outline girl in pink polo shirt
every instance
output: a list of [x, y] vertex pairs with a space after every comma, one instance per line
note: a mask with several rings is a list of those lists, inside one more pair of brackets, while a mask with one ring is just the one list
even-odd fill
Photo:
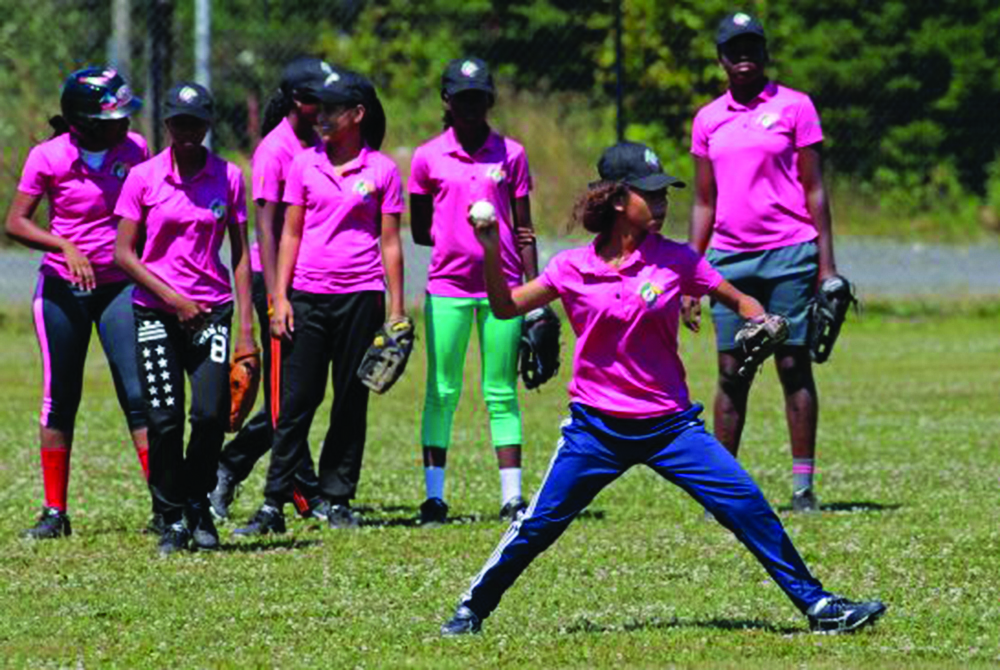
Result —
[[[51, 119], [56, 135], [31, 150], [6, 222], [7, 234], [27, 246], [45, 251], [32, 308], [43, 362], [43, 394], [40, 435], [45, 504], [37, 524], [23, 534], [31, 539], [55, 538], [71, 534], [67, 503], [70, 456], [76, 415], [81, 396], [85, 358], [94, 324], [111, 368], [114, 385], [144, 472], [148, 472], [146, 419], [136, 366], [131, 287], [127, 276], [112, 261], [117, 218], [112, 210], [129, 170], [149, 157], [146, 143], [140, 135], [129, 132], [129, 116], [142, 106], [124, 79], [112, 69], [97, 67], [76, 71], [67, 78], [61, 91], [61, 115]], [[46, 231], [32, 221], [42, 198], [48, 200], [50, 224]]]
[[[808, 311], [819, 283], [836, 275], [829, 205], [823, 183], [819, 149], [823, 136], [817, 112], [808, 96], [768, 80], [763, 71], [768, 59], [763, 28], [754, 17], [739, 11], [720, 22], [716, 40], [720, 62], [729, 80], [729, 91], [699, 111], [693, 125], [691, 150], [696, 164], [695, 194], [689, 243], [735, 286], [759, 299], [769, 311], [787, 317], [791, 336], [774, 357], [783, 391], [793, 459], [792, 510], [806, 512], [820, 509], [813, 488], [818, 402], [808, 347]], [[739, 315], [717, 301], [711, 308], [717, 339], [719, 381], [714, 406], [715, 435], [736, 456], [745, 420], [751, 381], [736, 374], [743, 361], [733, 335], [743, 323]], [[684, 320], [692, 330], [698, 331], [700, 307], [691, 303]]]
[[389, 323], [406, 319], [403, 303], [403, 256], [398, 232], [403, 205], [399, 172], [391, 159], [378, 151], [385, 135], [385, 113], [372, 85], [364, 76], [334, 67], [321, 85], [312, 90], [323, 106], [319, 119], [322, 143], [297, 155], [289, 168], [283, 198], [287, 207], [278, 256], [271, 335], [283, 339], [281, 353], [280, 405], [262, 506], [237, 535], [248, 536], [285, 532], [284, 503], [292, 501], [294, 473], [305, 456], [310, 425], [323, 397], [331, 365], [334, 399], [318, 466], [321, 494], [329, 504], [328, 523], [331, 528], [349, 528], [359, 525], [351, 506], [359, 481], [365, 444], [369, 391], [356, 372], [375, 334], [386, 320], [385, 289], [389, 290]]
[[[269, 102], [264, 115], [263, 132], [265, 136], [254, 153], [252, 163], [252, 195], [256, 208], [256, 238], [250, 250], [254, 306], [264, 342], [263, 357], [264, 405], [224, 448], [220, 457], [216, 487], [209, 496], [212, 513], [219, 519], [226, 519], [238, 485], [248, 477], [255, 464], [271, 447], [273, 432], [272, 412], [271, 353], [281, 340], [269, 341], [268, 296], [274, 293], [277, 251], [285, 209], [282, 199], [289, 167], [297, 155], [317, 145], [321, 141], [315, 130], [320, 104], [313, 92], [332, 71], [331, 66], [320, 59], [305, 57], [294, 60], [285, 67], [279, 89]], [[307, 449], [295, 477], [293, 498], [299, 513], [306, 517], [326, 519], [326, 506], [319, 494], [319, 484], [310, 454]]]
[[501, 519], [513, 519], [526, 505], [521, 495], [521, 457], [522, 431], [517, 394], [517, 359], [522, 320], [499, 320], [489, 311], [482, 271], [482, 253], [467, 222], [469, 207], [478, 200], [492, 203], [499, 224], [504, 275], [512, 286], [538, 274], [530, 207], [531, 180], [526, 153], [520, 144], [493, 131], [486, 118], [495, 100], [495, 88], [486, 64], [475, 57], [451, 61], [443, 74], [441, 95], [445, 103], [445, 132], [415, 150], [409, 181], [411, 200], [411, 230], [415, 243], [433, 247], [427, 287], [425, 314], [428, 359], [426, 392], [422, 423], [423, 457], [427, 500], [421, 505], [421, 523], [434, 525], [446, 521], [448, 507], [444, 500], [446, 457], [451, 438], [452, 420], [462, 391], [466, 353], [473, 325], [477, 327], [481, 352], [483, 393], [490, 419], [491, 440], [497, 454], [501, 486]]
[[[150, 433], [150, 485], [154, 498], [154, 510], [161, 516], [163, 528], [158, 550], [165, 555], [187, 548], [217, 550], [220, 542], [207, 504], [207, 494], [214, 488], [219, 456], [229, 418], [230, 345], [234, 296], [240, 321], [235, 337], [235, 357], [259, 357], [252, 333], [250, 270], [247, 248], [245, 194], [241, 170], [207, 150], [202, 143], [213, 119], [214, 102], [209, 91], [196, 83], [182, 82], [168, 91], [163, 111], [171, 146], [130, 173], [114, 211], [121, 217], [114, 258], [137, 284], [134, 296], [140, 375], [147, 404]], [[235, 290], [219, 254], [225, 235], [229, 234]], [[185, 372], [190, 380], [191, 394], [189, 443], [185, 451]], [[136, 252], [138, 239], [143, 239], [141, 259]]]
[[880, 601], [855, 602], [827, 593], [809, 571], [756, 484], [715, 438], [706, 432], [699, 417], [702, 407], [690, 401], [677, 345], [681, 296], [711, 296], [750, 320], [766, 315], [759, 302], [734, 288], [688, 247], [659, 235], [666, 212], [668, 186], [684, 186], [679, 180], [664, 173], [656, 154], [641, 144], [621, 143], [606, 150], [598, 166], [601, 181], [593, 183], [577, 208], [577, 219], [597, 237], [591, 245], [557, 254], [538, 278], [512, 290], [504, 274], [496, 223], [477, 227], [476, 234], [485, 252], [485, 279], [491, 308], [498, 318], [510, 319], [560, 298], [577, 338], [570, 386], [570, 418], [563, 422], [560, 441], [540, 489], [527, 509], [511, 526], [440, 632], [446, 636], [477, 633], [502, 596], [537, 555], [549, 547], [596, 495], [633, 465], [643, 464], [677, 485], [705, 507], [749, 549], [799, 610], [806, 614], [812, 630], [848, 633], [876, 620], [886, 609]]

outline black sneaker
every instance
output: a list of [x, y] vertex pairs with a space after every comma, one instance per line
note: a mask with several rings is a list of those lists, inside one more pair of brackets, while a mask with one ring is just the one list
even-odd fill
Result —
[[528, 505], [521, 496], [517, 496], [507, 501], [502, 507], [499, 514], [500, 520], [511, 522], [516, 521], [523, 512], [527, 509]]
[[301, 519], [310, 520], [328, 521], [331, 504], [321, 497], [311, 498], [307, 503], [307, 507], [303, 509], [296, 509]]
[[161, 536], [166, 529], [166, 524], [163, 517], [160, 513], [153, 512], [146, 526], [145, 531], [146, 533]]
[[208, 502], [202, 502], [190, 503], [187, 510], [188, 526], [191, 530], [191, 537], [193, 544], [193, 549], [210, 551], [218, 550], [220, 545], [218, 532], [215, 526]]
[[166, 556], [188, 548], [191, 537], [190, 533], [182, 521], [178, 521], [166, 527], [162, 535], [158, 544], [158, 549], [160, 556]]
[[46, 506], [33, 527], [22, 532], [20, 536], [30, 539], [52, 539], [71, 536], [72, 532], [69, 517], [65, 512]]
[[231, 506], [239, 491], [239, 483], [233, 474], [220, 464], [217, 470], [217, 483], [215, 487], [208, 495], [209, 506], [211, 514], [219, 521], [228, 520]]
[[329, 507], [327, 522], [330, 528], [335, 529], [353, 529], [359, 527], [359, 521], [349, 506], [344, 504], [334, 504]]
[[792, 511], [796, 513], [810, 513], [819, 512], [820, 508], [818, 500], [812, 488], [808, 487], [793, 492], [791, 503]]
[[270, 505], [264, 504], [253, 516], [245, 527], [234, 529], [234, 535], [246, 537], [266, 535], [270, 533], [278, 534], [282, 534], [286, 532], [285, 518], [283, 511]]
[[872, 624], [886, 612], [886, 606], [879, 601], [854, 602], [840, 596], [833, 595], [823, 598], [812, 606], [807, 612], [810, 628], [814, 633], [836, 634], [853, 632], [867, 625]]
[[420, 521], [421, 525], [430, 526], [440, 525], [446, 523], [448, 511], [448, 506], [441, 498], [428, 498], [420, 507]]
[[447, 637], [475, 634], [481, 633], [481, 619], [470, 609], [464, 605], [460, 605], [450, 620], [443, 624], [440, 630], [441, 635]]

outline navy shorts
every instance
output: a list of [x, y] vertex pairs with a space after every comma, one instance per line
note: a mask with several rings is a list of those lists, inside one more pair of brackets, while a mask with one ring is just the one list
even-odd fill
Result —
[[[818, 273], [818, 252], [816, 242], [810, 242], [761, 251], [743, 252], [731, 252], [709, 249], [705, 259], [728, 281], [739, 290], [757, 299], [768, 313], [779, 314], [788, 320], [790, 332], [786, 345], [807, 345], [809, 306], [815, 295]], [[711, 308], [718, 351], [736, 350], [735, 335], [745, 322], [739, 315], [713, 299]]]

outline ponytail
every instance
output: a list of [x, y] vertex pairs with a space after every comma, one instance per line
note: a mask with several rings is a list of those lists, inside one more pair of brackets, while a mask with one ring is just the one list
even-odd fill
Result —
[[285, 91], [284, 88], [279, 88], [272, 96], [269, 100], [265, 109], [260, 136], [265, 137], [286, 118], [294, 107], [294, 101], [290, 92]]
[[573, 211], [573, 221], [588, 231], [603, 236], [609, 233], [614, 223], [616, 214], [614, 206], [617, 201], [627, 195], [627, 188], [623, 183], [608, 181], [599, 181], [590, 185], [588, 189], [577, 202]]
[[383, 106], [373, 90], [364, 102], [365, 114], [361, 123], [361, 134], [366, 144], [373, 150], [380, 150], [385, 137], [387, 122]]

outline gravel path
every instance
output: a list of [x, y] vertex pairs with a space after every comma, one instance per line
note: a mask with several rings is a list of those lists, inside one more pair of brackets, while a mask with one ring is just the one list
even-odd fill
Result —
[[[865, 297], [908, 297], [945, 295], [967, 297], [1000, 296], [1000, 244], [986, 244], [964, 247], [905, 243], [845, 237], [835, 240], [839, 270], [857, 284], [860, 294]], [[0, 305], [26, 305], [30, 302], [36, 279], [39, 254], [15, 249], [2, 249], [0, 253]], [[427, 248], [414, 246], [404, 233], [406, 268], [407, 299], [409, 304], [420, 304], [430, 254]], [[566, 243], [541, 240], [540, 253], [542, 265]]]

